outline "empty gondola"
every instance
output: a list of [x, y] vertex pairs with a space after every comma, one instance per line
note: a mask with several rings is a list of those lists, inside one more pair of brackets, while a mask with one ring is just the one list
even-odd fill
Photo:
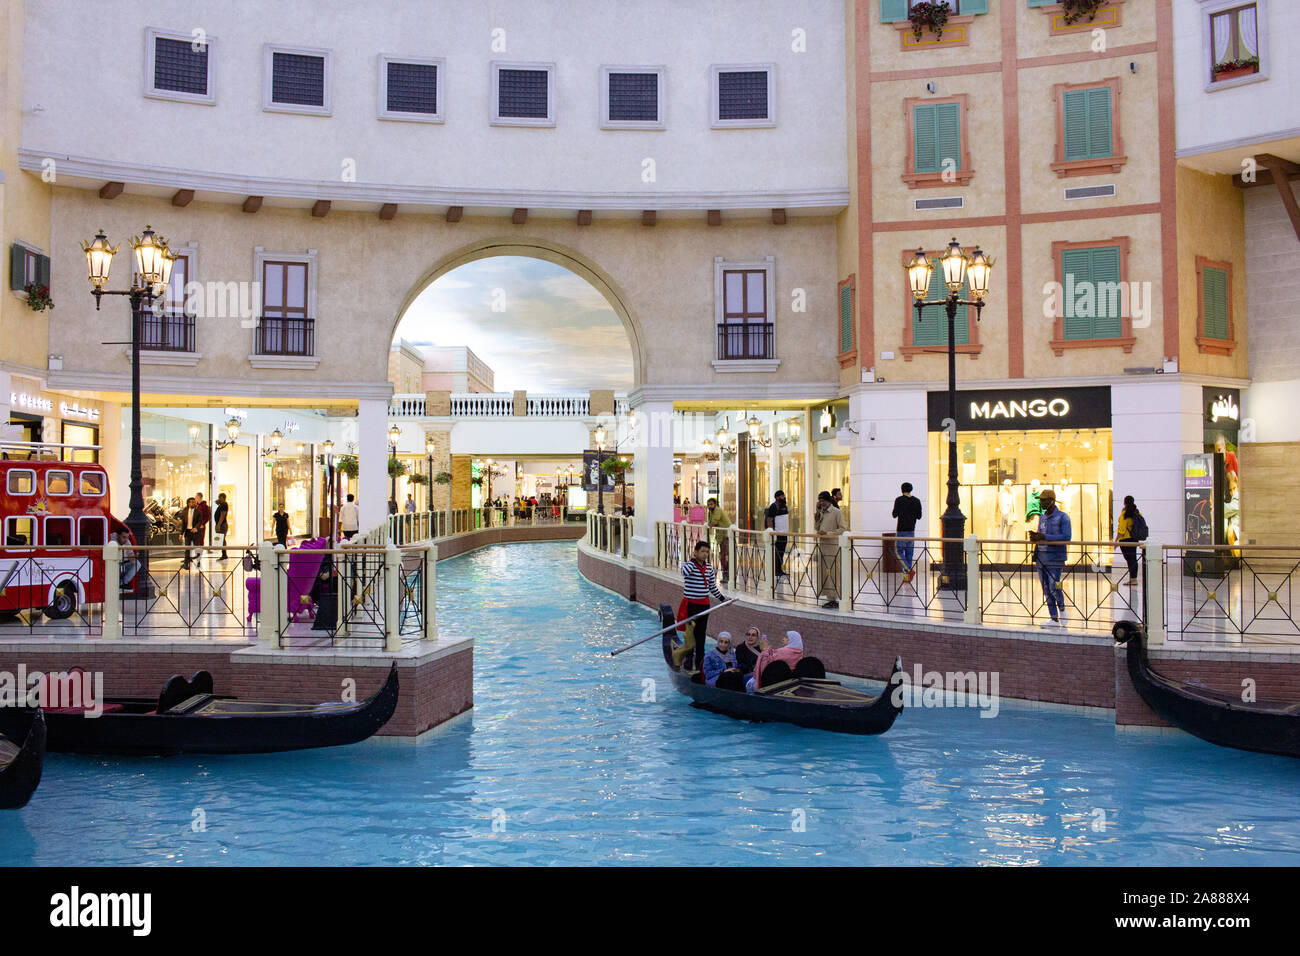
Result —
[[673, 686], [700, 708], [740, 719], [763, 722], [782, 722], [810, 728], [868, 736], [888, 731], [903, 708], [901, 688], [902, 674], [901, 660], [896, 657], [890, 678], [880, 695], [874, 697], [825, 678], [825, 672], [815, 658], [805, 658], [795, 673], [784, 679], [773, 669], [786, 667], [778, 661], [763, 672], [768, 684], [751, 694], [740, 688], [711, 687], [704, 683], [702, 674], [674, 666], [672, 655], [672, 636], [676, 629], [673, 609], [665, 604], [660, 606], [661, 623], [666, 627], [663, 636], [663, 652]]
[[46, 746], [46, 726], [40, 709], [32, 707], [0, 706], [0, 809], [19, 809], [27, 804], [40, 782]]
[[1300, 757], [1300, 702], [1275, 699], [1243, 700], [1239, 693], [1223, 692], [1195, 686], [1160, 675], [1151, 669], [1143, 626], [1137, 622], [1125, 621], [1114, 625], [1113, 636], [1118, 643], [1126, 645], [1127, 669], [1134, 688], [1153, 711], [1174, 726], [1214, 744], [1238, 749], [1296, 757]]
[[203, 670], [188, 680], [172, 676], [157, 699], [105, 697], [102, 716], [89, 720], [83, 707], [47, 709], [48, 747], [52, 752], [162, 756], [185, 754], [246, 754], [279, 752], [351, 744], [367, 739], [383, 727], [394, 714], [398, 698], [398, 671], [394, 662], [383, 686], [370, 698], [361, 702], [293, 703], [214, 696], [212, 676]]

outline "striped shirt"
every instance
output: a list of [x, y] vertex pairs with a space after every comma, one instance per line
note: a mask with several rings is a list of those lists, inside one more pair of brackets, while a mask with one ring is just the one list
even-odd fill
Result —
[[707, 603], [710, 592], [720, 601], [725, 599], [721, 592], [717, 589], [715, 570], [711, 565], [705, 564], [702, 569], [694, 560], [681, 564], [681, 573], [683, 580], [684, 597], [688, 602], [697, 603]]

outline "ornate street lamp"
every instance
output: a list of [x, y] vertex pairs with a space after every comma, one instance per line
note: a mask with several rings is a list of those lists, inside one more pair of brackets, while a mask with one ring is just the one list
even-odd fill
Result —
[[402, 432], [399, 426], [394, 424], [390, 427], [388, 435], [391, 452], [390, 467], [390, 498], [393, 508], [396, 509], [396, 474], [395, 465], [397, 458], [397, 448]]
[[[993, 261], [977, 247], [967, 255], [954, 237], [940, 259], [948, 295], [944, 299], [926, 300], [935, 267], [921, 248], [905, 267], [919, 322], [925, 306], [944, 305], [947, 321], [948, 367], [948, 471], [946, 509], [941, 518], [941, 534], [945, 541], [942, 546], [943, 559], [940, 586], [954, 591], [965, 590], [967, 586], [962, 541], [965, 528], [965, 516], [961, 513], [957, 462], [956, 367], [955, 319], [958, 306], [974, 306], [979, 321], [988, 291]], [[972, 299], [964, 300], [959, 298], [963, 283], [968, 282]]]
[[[148, 569], [148, 551], [150, 520], [144, 511], [141, 453], [140, 345], [144, 314], [166, 289], [176, 257], [168, 248], [166, 240], [158, 237], [147, 224], [144, 232], [130, 240], [136, 267], [128, 290], [105, 290], [113, 260], [120, 246], [110, 246], [106, 233], [101, 229], [90, 242], [81, 242], [87, 259], [88, 277], [98, 312], [104, 295], [123, 295], [128, 297], [131, 310], [132, 415], [131, 468], [129, 487], [129, 511], [125, 522], [135, 539], [140, 567], [136, 577], [143, 585], [134, 593], [141, 597], [151, 596]], [[126, 344], [114, 342], [102, 344]]]
[[433, 459], [434, 454], [436, 450], [436, 444], [432, 435], [426, 435], [427, 475], [427, 510], [432, 512]]
[[594, 431], [598, 465], [597, 472], [598, 502], [598, 514], [604, 514], [603, 505], [603, 487], [604, 483], [603, 464], [605, 457], [604, 446], [607, 433], [604, 425], [598, 425]]

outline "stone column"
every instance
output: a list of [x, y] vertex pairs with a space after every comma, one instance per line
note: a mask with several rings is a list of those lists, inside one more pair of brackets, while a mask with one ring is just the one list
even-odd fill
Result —
[[655, 521], [673, 521], [674, 416], [672, 401], [649, 401], [636, 407], [637, 429], [634, 441], [633, 475], [637, 491], [631, 554], [648, 563], [653, 561], [655, 545]]
[[358, 418], [359, 504], [361, 531], [367, 531], [384, 522], [387, 516], [387, 505], [390, 489], [390, 483], [387, 471], [387, 461], [389, 454], [388, 436], [387, 401], [374, 399], [363, 399], [359, 401]]

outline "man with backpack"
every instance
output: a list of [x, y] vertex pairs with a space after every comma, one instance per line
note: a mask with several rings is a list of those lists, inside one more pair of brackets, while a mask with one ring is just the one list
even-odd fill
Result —
[[[1117, 540], [1138, 542], [1146, 540], [1149, 534], [1147, 523], [1137, 508], [1133, 496], [1129, 495], [1124, 498], [1124, 505], [1118, 520]], [[1131, 587], [1138, 583], [1138, 569], [1137, 548], [1135, 544], [1126, 546], [1121, 544], [1120, 549], [1127, 563], [1129, 574], [1127, 584]]]

